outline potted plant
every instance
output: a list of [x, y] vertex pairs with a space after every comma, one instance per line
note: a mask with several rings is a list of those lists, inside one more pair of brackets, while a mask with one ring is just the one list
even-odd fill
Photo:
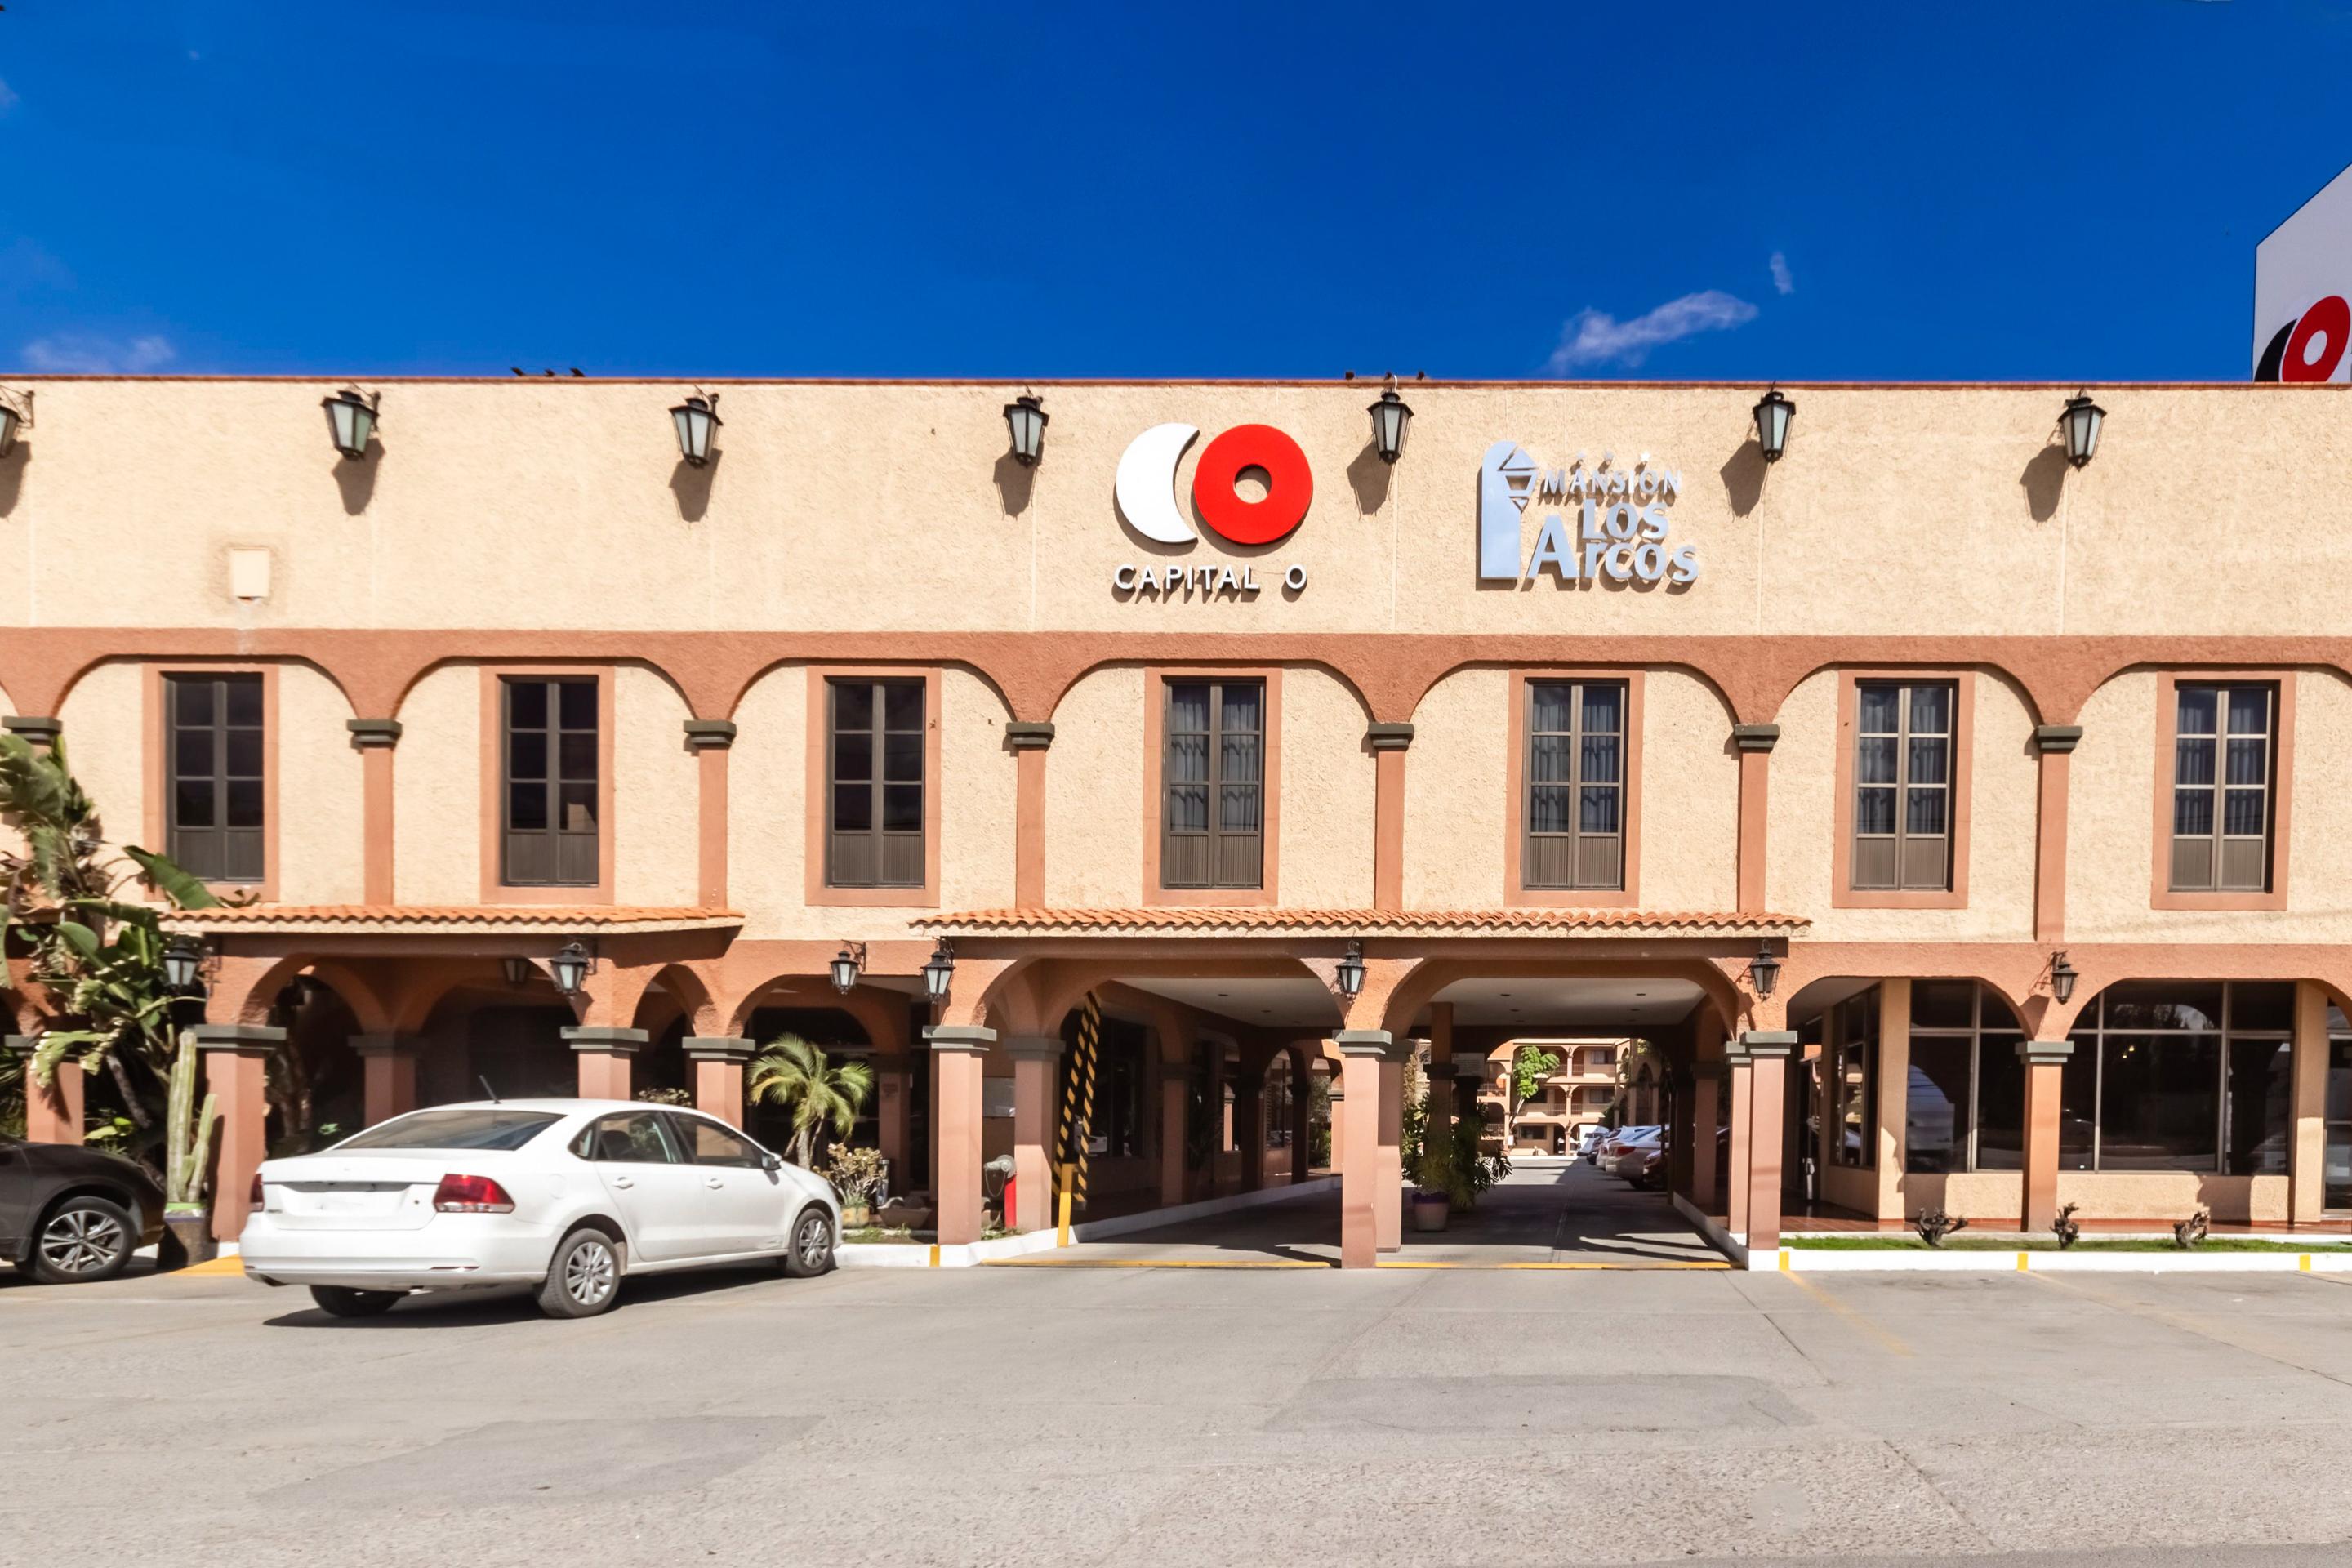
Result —
[[873, 1071], [866, 1063], [854, 1060], [833, 1066], [824, 1050], [797, 1036], [787, 1034], [772, 1042], [748, 1066], [746, 1093], [749, 1103], [772, 1102], [789, 1111], [793, 1126], [793, 1163], [810, 1170], [814, 1135], [819, 1128], [830, 1122], [837, 1138], [848, 1138], [873, 1085]]
[[841, 1222], [845, 1230], [866, 1228], [872, 1224], [871, 1204], [887, 1174], [887, 1163], [877, 1149], [836, 1144], [822, 1174], [835, 1186], [842, 1205]]
[[1416, 1232], [1435, 1232], [1446, 1230], [1454, 1201], [1454, 1176], [1450, 1149], [1433, 1141], [1427, 1142], [1415, 1163], [1413, 1175], [1416, 1185], [1410, 1201], [1412, 1226]]

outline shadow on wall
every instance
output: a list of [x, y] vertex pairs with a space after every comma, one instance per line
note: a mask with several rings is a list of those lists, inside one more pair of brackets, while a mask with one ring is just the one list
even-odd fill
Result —
[[2058, 507], [2068, 466], [2064, 447], [2053, 441], [2040, 450], [2022, 470], [2020, 479], [2032, 519], [2037, 521], [2047, 521], [2053, 516]]
[[1369, 440], [1346, 470], [1360, 515], [1370, 516], [1377, 512], [1387, 500], [1393, 471], [1393, 466], [1381, 460], [1376, 446]]
[[1759, 500], [1768, 465], [1763, 457], [1760, 444], [1751, 437], [1729, 458], [1719, 471], [1730, 509], [1735, 516], [1745, 517], [1750, 514]]
[[346, 515], [355, 517], [363, 514], [372, 498], [383, 449], [381, 431], [362, 457], [355, 459], [337, 456], [333, 460], [333, 473]]
[[1034, 468], [1021, 463], [1009, 450], [998, 456], [993, 469], [993, 478], [1006, 516], [1018, 516], [1027, 509], [1033, 494]]
[[689, 523], [700, 521], [707, 513], [717, 470], [723, 458], [723, 451], [713, 451], [706, 463], [698, 466], [680, 458], [675, 466], [669, 483], [682, 521]]
[[29, 449], [21, 437], [5, 457], [0, 457], [0, 517], [9, 516], [16, 507], [21, 489], [23, 475], [29, 459]]

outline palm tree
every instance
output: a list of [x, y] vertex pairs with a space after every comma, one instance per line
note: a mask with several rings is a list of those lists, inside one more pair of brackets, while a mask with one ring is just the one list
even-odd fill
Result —
[[823, 1050], [793, 1034], [777, 1037], [750, 1064], [746, 1092], [751, 1104], [766, 1101], [786, 1109], [792, 1117], [793, 1163], [810, 1168], [814, 1137], [820, 1128], [830, 1122], [836, 1137], [847, 1138], [873, 1086], [872, 1068], [860, 1060], [832, 1066]]

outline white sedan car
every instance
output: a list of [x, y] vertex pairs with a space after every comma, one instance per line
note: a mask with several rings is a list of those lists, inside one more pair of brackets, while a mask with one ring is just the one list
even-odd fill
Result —
[[827, 1182], [779, 1158], [733, 1128], [699, 1112], [624, 1100], [533, 1100], [448, 1104], [398, 1116], [316, 1154], [265, 1162], [256, 1177], [239, 1254], [247, 1277], [274, 1285], [307, 1285], [320, 1308], [341, 1317], [375, 1316], [411, 1292], [521, 1284], [537, 1287], [540, 1308], [551, 1317], [589, 1317], [614, 1305], [622, 1276], [775, 1258], [796, 1278], [829, 1268], [841, 1229], [837, 1197]]

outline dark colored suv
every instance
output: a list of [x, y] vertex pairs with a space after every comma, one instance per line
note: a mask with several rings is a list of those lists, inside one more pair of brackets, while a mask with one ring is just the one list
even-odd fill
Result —
[[159, 1185], [139, 1166], [127, 1160], [73, 1144], [33, 1143], [0, 1135], [0, 1254], [34, 1279], [47, 1284], [110, 1279], [122, 1272], [137, 1247], [159, 1241], [163, 1233], [163, 1194]]

